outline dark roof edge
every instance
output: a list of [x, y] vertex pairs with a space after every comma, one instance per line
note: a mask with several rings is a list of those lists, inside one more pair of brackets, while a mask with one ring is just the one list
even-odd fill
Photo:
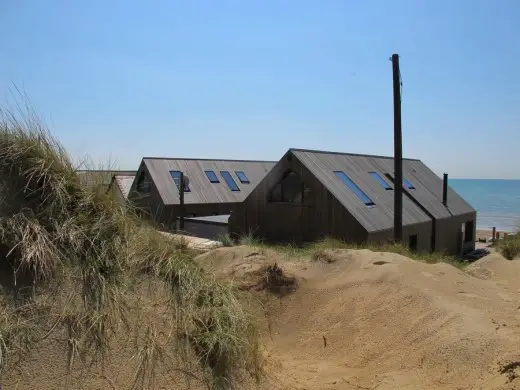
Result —
[[[366, 157], [381, 158], [390, 159], [394, 159], [394, 157], [387, 156], [373, 155], [365, 154], [347, 153], [341, 152], [323, 151], [307, 149], [290, 148], [289, 151], [296, 152], [303, 152], [316, 153], [327, 154], [342, 155], [351, 156]], [[411, 158], [403, 158], [403, 160], [412, 161], [420, 161], [422, 160]]]
[[220, 159], [198, 158], [178, 158], [158, 157], [143, 157], [143, 160], [178, 160], [199, 161], [211, 161], [232, 162], [240, 162], [261, 163], [277, 163], [278, 161], [256, 160], [246, 160], [224, 159]]
[[121, 172], [132, 172], [137, 173], [137, 171], [135, 170], [126, 170], [122, 169], [114, 170], [107, 169], [109, 170], [95, 169], [79, 169], [75, 171], [78, 172], [85, 172], [102, 173], [100, 172], [107, 173], [116, 173], [114, 174]]

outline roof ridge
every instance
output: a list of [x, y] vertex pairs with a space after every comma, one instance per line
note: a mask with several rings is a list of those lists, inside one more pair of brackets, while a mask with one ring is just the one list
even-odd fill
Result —
[[169, 157], [143, 157], [143, 160], [177, 160], [200, 161], [211, 161], [234, 162], [246, 162], [269, 163], [276, 163], [279, 161], [265, 160], [256, 160], [234, 159], [222, 159], [200, 158], [189, 158]]
[[87, 172], [102, 173], [100, 172], [108, 173], [127, 172], [138, 172], [135, 170], [129, 170], [121, 169], [113, 170], [109, 169], [105, 170], [101, 169], [77, 169], [76, 172]]
[[[364, 154], [350, 153], [344, 152], [324, 151], [308, 149], [290, 148], [289, 151], [294, 152], [305, 152], [314, 153], [327, 154], [342, 155], [349, 156], [366, 157], [381, 158], [390, 159], [394, 159], [394, 157], [388, 156], [376, 155]], [[412, 161], [420, 161], [419, 159], [411, 158], [403, 158], [403, 160]]]

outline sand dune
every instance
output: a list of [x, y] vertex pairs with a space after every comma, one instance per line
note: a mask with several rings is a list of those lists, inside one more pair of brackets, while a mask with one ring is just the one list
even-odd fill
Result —
[[518, 302], [520, 262], [510, 262], [497, 255], [481, 260], [470, 268], [471, 273], [488, 276], [480, 279], [446, 264], [427, 265], [395, 254], [339, 250], [329, 253], [333, 263], [313, 262], [309, 260], [287, 261], [274, 253], [242, 247], [237, 249], [222, 248], [198, 259], [219, 276], [233, 278], [244, 288], [254, 289], [266, 265], [277, 261], [286, 274], [294, 276], [298, 282], [296, 290], [282, 298], [265, 298], [264, 307], [268, 320], [263, 323], [266, 373], [271, 387], [283, 389], [389, 389], [520, 388], [520, 381], [515, 378], [515, 361], [519, 359], [520, 312]]
[[[465, 389], [520, 389], [520, 348], [520, 261], [509, 261], [496, 254], [483, 258], [463, 271], [446, 264], [428, 265], [398, 255], [367, 251], [331, 250], [327, 252], [328, 263], [305, 258], [292, 259], [268, 250], [245, 247], [216, 249], [198, 257], [197, 261], [218, 278], [232, 280], [242, 291], [242, 301], [255, 317], [260, 329], [265, 377], [260, 384], [242, 383], [240, 389]], [[137, 359], [132, 354], [131, 342], [122, 332], [121, 343], [114, 347], [105, 366], [83, 367], [78, 360], [74, 378], [66, 378], [66, 336], [46, 340], [12, 372], [6, 374], [3, 379], [4, 389], [25, 389], [40, 388], [131, 389]], [[195, 379], [189, 381], [171, 368], [177, 365], [174, 354], [164, 358], [163, 366], [157, 369], [155, 382], [151, 388], [197, 389], [206, 387]], [[149, 315], [162, 320], [164, 309], [160, 294], [154, 294], [149, 306]], [[168, 328], [167, 320], [160, 328]]]

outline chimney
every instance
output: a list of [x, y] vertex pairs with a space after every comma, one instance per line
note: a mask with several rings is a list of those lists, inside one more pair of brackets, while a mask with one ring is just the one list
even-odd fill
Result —
[[443, 175], [443, 203], [446, 207], [447, 206], [447, 202], [448, 184], [448, 175], [449, 174], [445, 173]]

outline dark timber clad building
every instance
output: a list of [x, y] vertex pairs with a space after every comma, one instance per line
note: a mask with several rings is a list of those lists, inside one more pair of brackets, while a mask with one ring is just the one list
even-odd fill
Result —
[[149, 216], [163, 229], [171, 231], [175, 230], [177, 220], [181, 212], [179, 192], [180, 180], [180, 171], [188, 178], [188, 183], [185, 187], [184, 202], [184, 217], [196, 217], [216, 215], [227, 215], [250, 194], [277, 162], [266, 161], [226, 160], [163, 158], [143, 158], [127, 199]]
[[135, 171], [132, 175], [126, 174], [117, 174], [113, 175], [112, 180], [109, 185], [107, 191], [113, 198], [122, 204], [126, 203], [130, 189], [135, 178]]
[[114, 176], [134, 176], [136, 172], [135, 171], [115, 170], [78, 170], [77, 173], [82, 183], [88, 186], [93, 187], [98, 187], [99, 191], [106, 192], [110, 186]]
[[[251, 233], [270, 242], [303, 242], [316, 240], [328, 236], [355, 242], [385, 242], [393, 237], [393, 207], [394, 201], [393, 158], [387, 157], [328, 152], [294, 149], [290, 149], [251, 193], [233, 212], [229, 221], [229, 232], [238, 235]], [[475, 245], [476, 211], [451, 188], [447, 188], [447, 204], [443, 204], [443, 181], [419, 160], [403, 159], [404, 186], [403, 201], [403, 240], [413, 249], [424, 251], [443, 251], [454, 254], [473, 250]]]

